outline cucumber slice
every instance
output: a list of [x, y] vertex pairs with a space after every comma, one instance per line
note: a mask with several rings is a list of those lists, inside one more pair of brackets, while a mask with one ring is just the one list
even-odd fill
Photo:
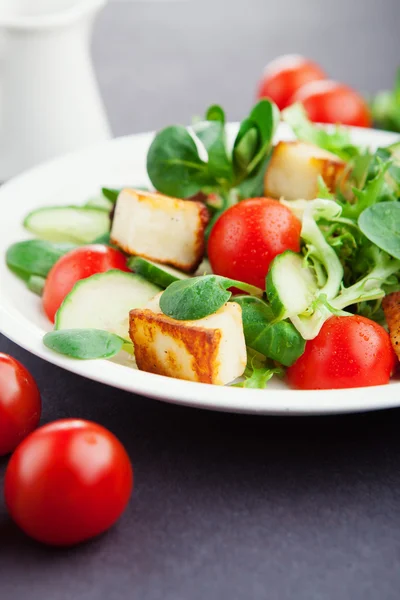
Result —
[[310, 305], [314, 299], [317, 288], [317, 282], [313, 272], [310, 268], [304, 266], [304, 261], [302, 256], [291, 251], [285, 251], [273, 260], [266, 279], [266, 288], [267, 294], [271, 307], [276, 318], [283, 319], [295, 315], [302, 314]]
[[80, 207], [71, 206], [67, 207], [48, 207], [35, 210], [28, 214], [23, 223], [25, 228], [42, 239], [57, 242], [64, 242], [87, 243], [109, 231], [110, 227], [110, 218], [108, 212], [94, 207]]
[[144, 277], [147, 280], [166, 289], [171, 283], [176, 281], [189, 278], [190, 276], [174, 268], [156, 263], [150, 260], [139, 257], [133, 257], [128, 260], [128, 267], [133, 271]]
[[55, 324], [55, 329], [99, 329], [114, 333], [125, 339], [129, 340], [129, 311], [134, 308], [139, 308], [143, 306], [154, 296], [161, 291], [159, 287], [149, 282], [139, 275], [118, 270], [112, 270], [97, 274], [77, 282], [72, 290], [65, 298], [56, 315]]
[[114, 203], [104, 196], [99, 196], [97, 197], [93, 197], [88, 200], [84, 206], [85, 207], [102, 209], [103, 210], [110, 211], [114, 208]]

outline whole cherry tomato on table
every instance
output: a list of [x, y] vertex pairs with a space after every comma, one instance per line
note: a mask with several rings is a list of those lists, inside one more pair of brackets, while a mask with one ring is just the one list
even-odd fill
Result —
[[216, 222], [211, 231], [208, 242], [208, 255], [213, 273], [248, 283], [265, 289], [265, 278], [270, 264], [275, 256], [287, 250], [292, 250], [297, 253], [300, 249], [300, 236], [301, 224], [291, 211], [276, 200], [262, 197], [245, 200], [233, 206], [223, 213]]
[[5, 475], [5, 500], [10, 515], [23, 531], [34, 539], [52, 545], [66, 546], [78, 543], [100, 534], [114, 524], [127, 505], [133, 486], [133, 472], [129, 458], [123, 446], [113, 434], [103, 427], [91, 422], [75, 419], [63, 419], [39, 428], [21, 443], [11, 458]]
[[302, 86], [292, 97], [292, 102], [302, 102], [310, 120], [314, 122], [336, 124], [342, 124], [350, 126], [367, 127], [371, 127], [371, 115], [367, 104], [362, 96], [354, 90], [343, 84], [328, 80], [324, 81], [315, 81]]
[[80, 280], [101, 272], [107, 271], [111, 269], [119, 269], [125, 271], [129, 271], [124, 254], [117, 250], [108, 246], [100, 244], [93, 244], [74, 249], [62, 256], [51, 269], [47, 277], [43, 293], [42, 301], [44, 310], [49, 319], [53, 322], [57, 311], [65, 297], [72, 289], [76, 282]]
[[290, 104], [293, 95], [300, 87], [309, 82], [326, 78], [324, 71], [315, 63], [299, 55], [285, 55], [270, 62], [266, 67], [259, 85], [257, 96], [259, 98], [267, 97], [273, 100], [281, 110]]
[[304, 354], [287, 371], [288, 382], [294, 387], [301, 389], [327, 389], [348, 388], [380, 385], [388, 383], [395, 364], [394, 354], [389, 336], [383, 327], [367, 318], [355, 315], [356, 316], [333, 316], [325, 322], [319, 334], [315, 339], [307, 341]]
[[20, 362], [8, 355], [0, 353], [0, 456], [11, 453], [23, 439], [37, 427], [41, 414], [41, 399], [39, 390], [34, 379], [28, 371]]

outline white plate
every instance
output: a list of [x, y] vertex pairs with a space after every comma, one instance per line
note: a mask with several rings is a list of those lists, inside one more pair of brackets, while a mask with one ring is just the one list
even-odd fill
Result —
[[[11, 243], [30, 237], [21, 225], [24, 215], [32, 209], [45, 205], [82, 203], [90, 196], [96, 194], [101, 186], [118, 187], [125, 185], [147, 184], [145, 161], [148, 146], [152, 138], [152, 134], [143, 134], [115, 140], [57, 160], [39, 167], [5, 184], [0, 191], [0, 331], [19, 345], [45, 360], [83, 376], [115, 387], [174, 403], [223, 411], [269, 414], [290, 414], [297, 415], [365, 411], [400, 406], [400, 380], [387, 386], [341, 390], [315, 391], [300, 391], [288, 389], [282, 382], [271, 381], [266, 390], [241, 389], [188, 382], [145, 373], [113, 361], [79, 361], [53, 353], [42, 345], [43, 334], [51, 327], [42, 312], [39, 298], [29, 291], [23, 282], [8, 271], [4, 261], [5, 250]], [[352, 133], [355, 143], [366, 144], [372, 147], [389, 144], [399, 139], [394, 134], [354, 129]], [[290, 132], [282, 126], [278, 138], [290, 138]]]

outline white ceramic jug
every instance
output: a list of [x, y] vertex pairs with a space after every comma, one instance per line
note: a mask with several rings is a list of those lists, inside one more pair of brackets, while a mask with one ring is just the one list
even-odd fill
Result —
[[0, 0], [0, 40], [1, 44], [0, 79], [0, 179], [4, 180], [34, 165], [51, 158], [106, 139], [111, 135], [92, 67], [90, 53], [91, 30], [95, 15], [107, 0]]

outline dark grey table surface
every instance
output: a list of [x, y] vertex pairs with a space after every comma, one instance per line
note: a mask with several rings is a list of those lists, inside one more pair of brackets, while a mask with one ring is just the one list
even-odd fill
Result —
[[[143, 600], [399, 600], [400, 589], [400, 410], [341, 417], [307, 418], [270, 418], [211, 413], [176, 407], [115, 390], [65, 372], [34, 357], [0, 336], [0, 351], [10, 353], [23, 362], [36, 377], [44, 399], [43, 422], [67, 416], [89, 418], [110, 428], [125, 444], [135, 467], [136, 485], [130, 506], [116, 527], [102, 537], [80, 547], [61, 551], [50, 550], [30, 541], [11, 524], [0, 499], [0, 597], [10, 600], [117, 600], [131, 598]], [[281, 0], [275, 4], [264, 0], [152, 2], [113, 2], [97, 22], [94, 40], [95, 64], [115, 135], [159, 127], [172, 121], [188, 122], [192, 114], [200, 114], [208, 102], [221, 101], [232, 119], [240, 118], [252, 102], [254, 85], [264, 63], [281, 52], [300, 51], [320, 61], [334, 76], [369, 92], [390, 85], [400, 56], [398, 0], [320, 1]], [[0, 462], [2, 478], [6, 462]]]

